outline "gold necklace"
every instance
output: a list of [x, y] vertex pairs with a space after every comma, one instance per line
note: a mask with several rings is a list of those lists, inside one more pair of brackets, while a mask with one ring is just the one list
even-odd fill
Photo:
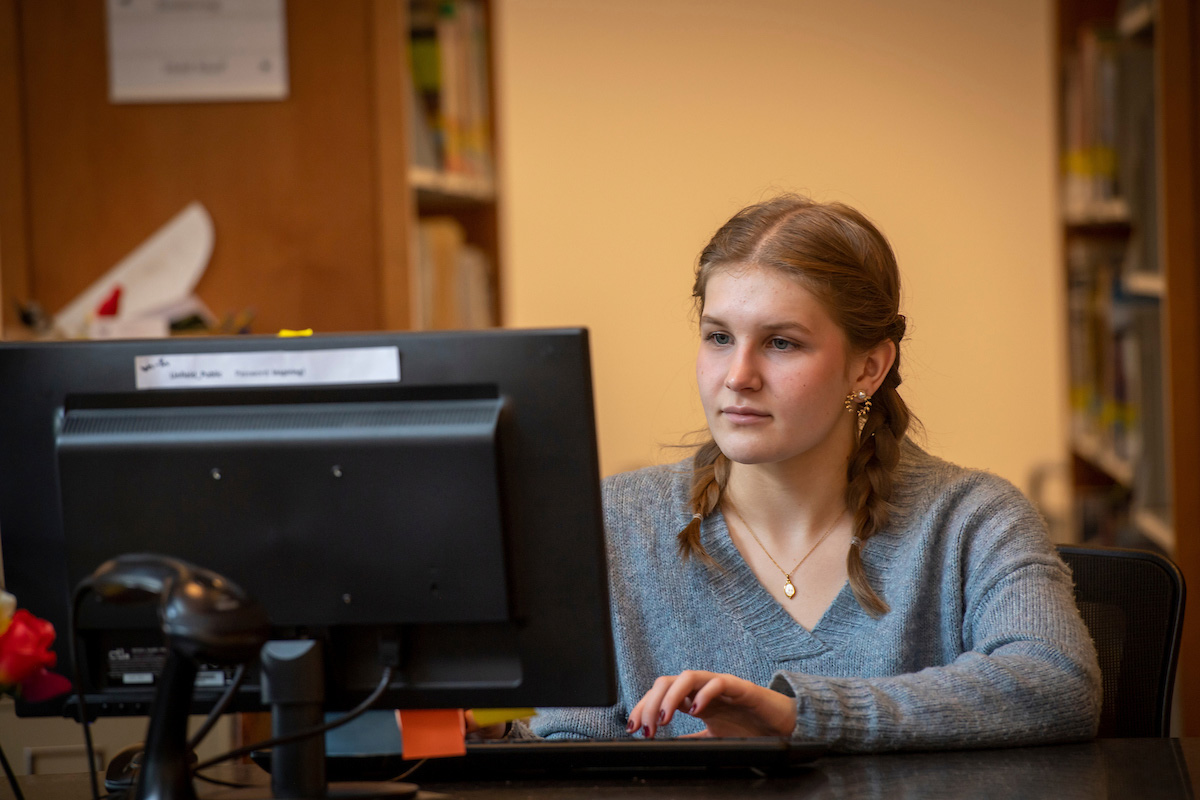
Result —
[[739, 520], [766, 555], [785, 577], [784, 593], [790, 599], [794, 597], [796, 589], [790, 578], [790, 574], [796, 571], [823, 542], [831, 533], [844, 514], [845, 510], [839, 513], [818, 540], [790, 571], [783, 568], [767, 549], [745, 519], [731, 506], [729, 511]]

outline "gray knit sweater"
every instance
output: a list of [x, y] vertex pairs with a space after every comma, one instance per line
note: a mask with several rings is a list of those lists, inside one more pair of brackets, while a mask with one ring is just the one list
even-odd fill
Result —
[[[894, 510], [890, 525], [863, 545], [863, 563], [872, 585], [892, 608], [877, 620], [860, 609], [847, 584], [811, 633], [795, 622], [759, 583], [734, 546], [719, 511], [703, 521], [701, 540], [719, 567], [679, 559], [675, 537], [692, 516], [687, 501], [691, 462], [619, 474], [603, 484], [614, 635], [619, 676], [619, 703], [612, 708], [544, 709], [516, 734], [550, 737], [624, 737], [628, 712], [658, 677], [693, 668], [730, 673], [797, 698], [795, 737], [850, 751], [1017, 745], [1082, 739], [1094, 736], [1100, 707], [1100, 678], [1094, 649], [1073, 601], [1071, 577], [1049, 541], [1040, 518], [1020, 492], [995, 475], [956, 467], [906, 443], [895, 477]], [[704, 729], [701, 721], [679, 713], [660, 735], [679, 735]]]

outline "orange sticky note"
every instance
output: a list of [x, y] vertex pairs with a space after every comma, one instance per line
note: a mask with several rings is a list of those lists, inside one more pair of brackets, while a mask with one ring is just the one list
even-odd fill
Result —
[[401, 731], [402, 755], [404, 759], [434, 758], [465, 755], [465, 721], [462, 709], [424, 709], [420, 710], [396, 710], [397, 721]]

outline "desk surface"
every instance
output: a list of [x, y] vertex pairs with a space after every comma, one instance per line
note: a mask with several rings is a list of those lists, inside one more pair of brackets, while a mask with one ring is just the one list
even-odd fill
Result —
[[[1109, 739], [1083, 744], [996, 750], [825, 757], [792, 775], [759, 779], [751, 778], [622, 779], [459, 784], [426, 784], [420, 794], [421, 800], [446, 800], [450, 798], [624, 798], [688, 799], [763, 796], [782, 798], [872, 798], [936, 800], [940, 798], [1053, 798], [1059, 800], [1078, 798], [1192, 798], [1200, 784], [1200, 738], [1180, 739]], [[83, 775], [23, 777], [20, 782], [28, 800], [83, 800], [89, 796]], [[11, 797], [9, 787], [0, 781], [0, 798]], [[213, 796], [200, 784], [201, 798]]]

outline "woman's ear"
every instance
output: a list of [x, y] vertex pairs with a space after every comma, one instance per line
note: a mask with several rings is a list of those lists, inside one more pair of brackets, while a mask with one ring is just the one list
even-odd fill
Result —
[[855, 358], [851, 365], [852, 391], [865, 391], [869, 395], [873, 395], [878, 389], [887, 375], [895, 361], [897, 349], [895, 343], [889, 339], [884, 341]]

